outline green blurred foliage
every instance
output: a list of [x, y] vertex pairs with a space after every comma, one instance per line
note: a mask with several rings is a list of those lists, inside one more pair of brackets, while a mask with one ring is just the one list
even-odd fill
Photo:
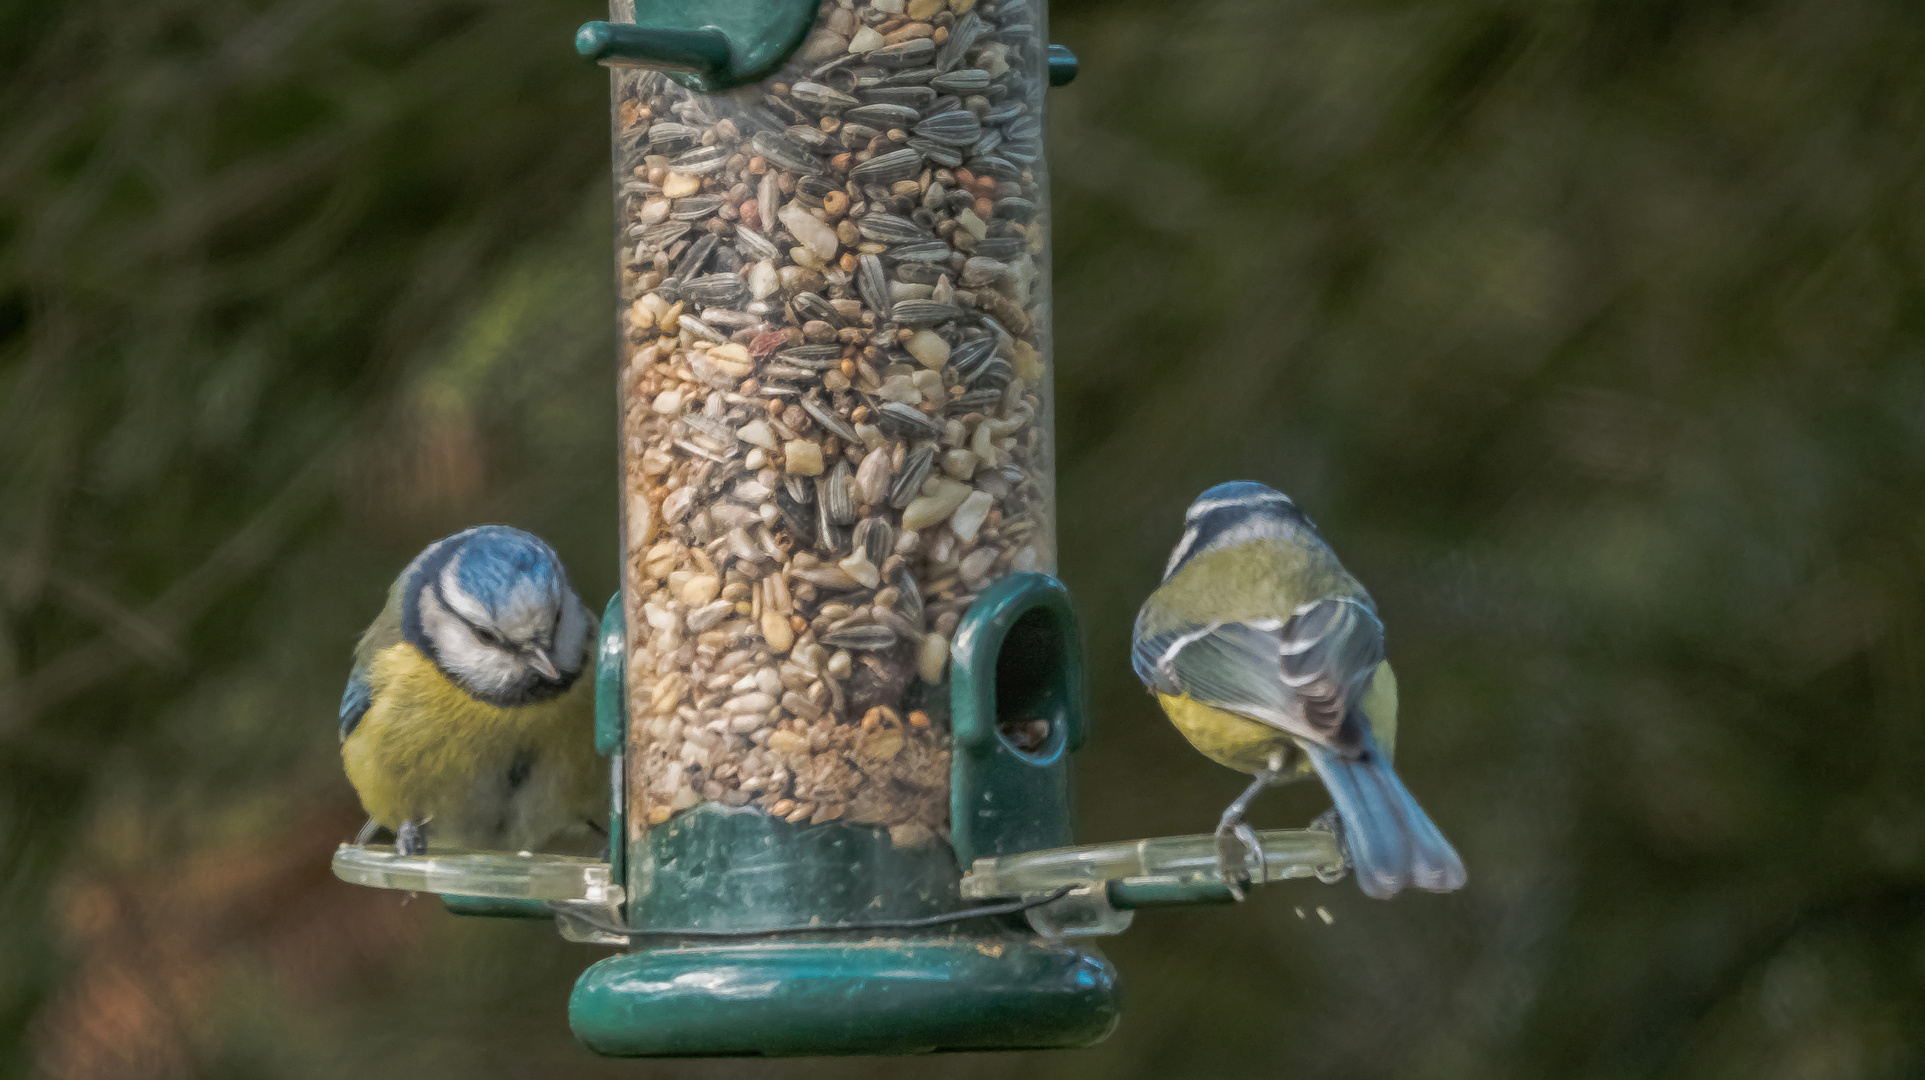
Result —
[[[1900, 1077], [1925, 1072], [1925, 731], [1919, 712], [1925, 514], [1925, 15], [1897, 0], [1282, 0], [1057, 0], [1052, 34], [1083, 56], [1082, 78], [1052, 96], [1062, 565], [1089, 627], [1095, 735], [1080, 761], [1082, 836], [1107, 840], [1206, 829], [1242, 780], [1186, 751], [1127, 671], [1126, 632], [1196, 490], [1229, 477], [1269, 480], [1305, 505], [1382, 604], [1407, 703], [1399, 766], [1472, 867], [1464, 893], [1368, 902], [1347, 885], [1275, 887], [1241, 908], [1147, 915], [1106, 948], [1128, 982], [1123, 1028], [1088, 1052], [933, 1059], [910, 1067], [937, 1076], [1704, 1077]], [[613, 356], [604, 78], [572, 61], [568, 35], [594, 6], [473, 0], [159, 0], [145, 5], [19, 4], [0, 11], [0, 859], [0, 1074], [72, 1077], [888, 1076], [905, 1062], [605, 1063], [574, 1046], [563, 1013], [571, 980], [595, 955], [536, 925], [463, 920], [329, 879], [326, 854], [359, 820], [336, 759], [333, 713], [351, 642], [413, 550], [465, 523], [508, 520], [551, 538], [592, 600], [614, 588]], [[1323, 807], [1308, 787], [1263, 802], [1264, 824], [1297, 824]]]

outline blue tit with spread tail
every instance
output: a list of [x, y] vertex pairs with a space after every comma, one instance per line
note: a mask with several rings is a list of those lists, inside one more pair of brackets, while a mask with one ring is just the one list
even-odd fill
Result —
[[593, 654], [597, 620], [573, 591], [558, 555], [539, 538], [508, 526], [479, 526], [442, 539], [421, 552], [392, 585], [385, 609], [361, 637], [339, 711], [341, 750], [346, 772], [370, 818], [360, 842], [369, 840], [378, 826], [392, 830], [402, 854], [425, 854], [430, 828], [439, 845], [461, 849], [530, 850], [542, 847], [562, 831], [582, 824], [597, 832], [606, 806], [605, 774], [594, 748], [593, 678], [581, 678]]
[[1385, 656], [1383, 627], [1370, 595], [1344, 568], [1309, 518], [1286, 495], [1256, 482], [1232, 482], [1208, 489], [1192, 503], [1159, 587], [1143, 604], [1134, 627], [1132, 665], [1180, 732], [1205, 756], [1256, 779], [1225, 811], [1217, 832], [1220, 865], [1233, 894], [1241, 900], [1248, 857], [1262, 867], [1263, 852], [1243, 814], [1266, 786], [1315, 772], [1332, 797], [1338, 835], [1366, 895], [1386, 899], [1409, 885], [1432, 891], [1454, 891], [1467, 881], [1461, 859], [1391, 768], [1398, 705], [1396, 679]]

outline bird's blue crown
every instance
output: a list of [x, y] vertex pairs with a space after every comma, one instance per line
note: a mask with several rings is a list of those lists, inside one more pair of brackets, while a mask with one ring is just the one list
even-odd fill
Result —
[[474, 530], [460, 546], [457, 580], [461, 589], [493, 610], [499, 610], [517, 589], [533, 586], [544, 594], [550, 594], [566, 586], [565, 574], [558, 557], [547, 544], [531, 534], [505, 526], [483, 526]]
[[478, 697], [504, 704], [540, 700], [567, 689], [581, 669], [580, 636], [588, 630], [588, 617], [572, 591], [558, 555], [539, 538], [508, 526], [472, 527], [426, 548], [405, 573], [402, 609], [402, 636]]
[[1254, 539], [1286, 536], [1292, 529], [1303, 528], [1315, 533], [1315, 526], [1288, 496], [1262, 483], [1249, 481], [1234, 481], [1216, 485], [1206, 490], [1194, 500], [1185, 515], [1185, 533], [1171, 554], [1164, 576], [1166, 582], [1191, 559], [1210, 551]]

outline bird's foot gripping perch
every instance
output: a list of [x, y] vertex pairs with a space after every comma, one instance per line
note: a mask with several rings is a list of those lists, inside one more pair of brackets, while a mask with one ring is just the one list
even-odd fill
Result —
[[1219, 869], [1224, 883], [1236, 901], [1242, 902], [1246, 897], [1245, 891], [1253, 879], [1249, 866], [1253, 858], [1256, 865], [1254, 880], [1261, 882], [1267, 880], [1268, 872], [1264, 850], [1255, 831], [1245, 819], [1247, 809], [1256, 796], [1278, 779], [1278, 770], [1269, 769], [1256, 774], [1252, 783], [1224, 812], [1214, 835]]
[[428, 854], [428, 847], [425, 830], [422, 825], [410, 820], [403, 820], [395, 832], [395, 847], [397, 854], [418, 856]]
[[1347, 870], [1354, 866], [1354, 860], [1349, 849], [1342, 817], [1333, 807], [1317, 817], [1306, 827], [1312, 831], [1328, 832], [1334, 839], [1335, 845], [1342, 857], [1341, 870]]

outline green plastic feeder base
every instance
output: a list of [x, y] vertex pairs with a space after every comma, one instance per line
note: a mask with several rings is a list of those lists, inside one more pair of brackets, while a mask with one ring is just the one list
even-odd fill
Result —
[[609, 958], [586, 970], [570, 1001], [570, 1027], [586, 1046], [601, 1055], [629, 1057], [874, 1055], [1084, 1047], [1111, 1033], [1119, 1018], [1118, 981], [1112, 965], [1098, 952], [1040, 938], [1013, 936], [908, 938], [876, 936], [665, 946]]

